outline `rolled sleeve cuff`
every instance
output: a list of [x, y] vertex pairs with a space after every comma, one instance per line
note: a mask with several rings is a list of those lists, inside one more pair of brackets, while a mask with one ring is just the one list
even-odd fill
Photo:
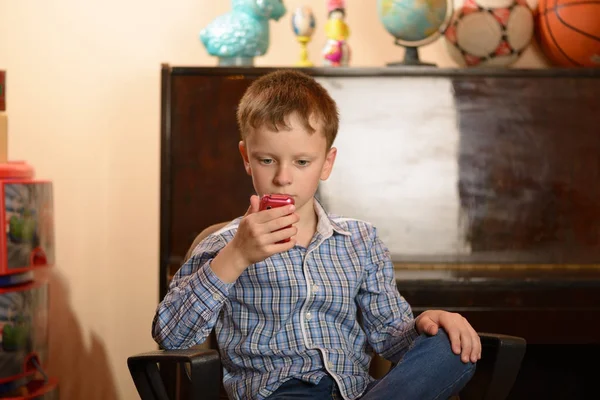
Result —
[[400, 333], [400, 337], [395, 344], [382, 354], [381, 355], [385, 358], [389, 360], [394, 362], [398, 362], [401, 357], [408, 351], [413, 343], [420, 335], [416, 328], [415, 321], [414, 319], [405, 325], [405, 330]]
[[408, 327], [407, 337], [410, 345], [420, 334], [416, 327], [416, 321], [414, 318], [410, 323]]
[[220, 280], [214, 273], [211, 267], [210, 268], [211, 261], [207, 261], [197, 272], [197, 277], [194, 281], [193, 286], [193, 291], [199, 302], [199, 312], [206, 321], [210, 320], [212, 315], [215, 310], [219, 310], [222, 304], [227, 297], [230, 289], [233, 285], [233, 283], [227, 284]]

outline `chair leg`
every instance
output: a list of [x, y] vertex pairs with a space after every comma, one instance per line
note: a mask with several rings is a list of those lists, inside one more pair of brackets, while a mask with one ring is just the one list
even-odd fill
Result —
[[157, 364], [130, 363], [129, 368], [135, 384], [141, 399], [142, 400], [170, 400], [163, 385], [160, 373]]
[[180, 379], [179, 374], [180, 366], [178, 362], [161, 361], [159, 365], [160, 373], [160, 378], [163, 383], [165, 390], [168, 399], [179, 399], [178, 390], [178, 380]]

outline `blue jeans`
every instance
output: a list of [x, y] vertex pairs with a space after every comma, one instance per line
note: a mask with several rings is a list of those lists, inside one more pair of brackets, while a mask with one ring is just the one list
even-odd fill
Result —
[[[421, 335], [414, 342], [411, 348], [397, 365], [388, 372], [382, 379], [372, 382], [367, 388], [361, 399], [366, 400], [394, 399], [411, 400], [447, 399], [456, 394], [465, 386], [472, 377], [476, 368], [474, 363], [463, 363], [459, 356], [452, 352], [449, 339], [444, 330], [440, 329], [437, 335], [431, 336]], [[271, 400], [294, 399], [310, 399], [321, 400], [342, 398], [334, 380], [330, 376], [326, 376], [316, 385], [293, 379], [284, 383], [267, 399]]]

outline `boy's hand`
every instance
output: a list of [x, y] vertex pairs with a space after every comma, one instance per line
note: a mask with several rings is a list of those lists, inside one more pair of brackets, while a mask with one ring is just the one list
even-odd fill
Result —
[[[250, 199], [250, 205], [246, 213], [240, 223], [235, 237], [232, 239], [231, 244], [244, 262], [246, 267], [252, 264], [263, 260], [274, 254], [286, 251], [290, 249], [296, 244], [296, 240], [294, 236], [297, 232], [295, 225], [285, 229], [282, 229], [299, 221], [299, 216], [293, 212], [296, 210], [294, 205], [273, 208], [268, 210], [259, 211], [259, 200], [258, 196], [254, 195]], [[283, 243], [277, 243], [278, 242], [290, 238], [290, 241]]]
[[[253, 195], [250, 199], [250, 206], [240, 222], [237, 232], [233, 239], [220, 251], [211, 264], [212, 271], [225, 283], [232, 283], [252, 264], [263, 260], [274, 254], [290, 250], [296, 243], [295, 236], [298, 229], [294, 226], [285, 229], [281, 229], [299, 221], [299, 216], [294, 213], [295, 207], [293, 205], [275, 208], [259, 212], [259, 196]], [[275, 243], [289, 238], [289, 242]]]
[[422, 313], [416, 318], [415, 325], [418, 332], [430, 335], [435, 335], [440, 327], [446, 331], [450, 339], [452, 351], [456, 354], [461, 354], [461, 360], [465, 363], [470, 361], [474, 363], [481, 358], [481, 342], [479, 336], [467, 320], [458, 313], [452, 313], [441, 310], [427, 310]]

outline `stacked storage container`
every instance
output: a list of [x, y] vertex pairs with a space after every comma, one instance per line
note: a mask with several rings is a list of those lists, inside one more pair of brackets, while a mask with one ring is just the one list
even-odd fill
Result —
[[8, 122], [5, 99], [6, 88], [4, 71], [0, 71], [0, 226], [4, 226], [4, 231], [0, 236], [0, 399], [58, 399], [58, 387], [57, 380], [47, 376], [45, 369], [48, 353], [48, 283], [35, 277], [35, 269], [53, 266], [55, 257], [52, 181], [35, 179], [35, 170], [25, 162], [7, 161]]

